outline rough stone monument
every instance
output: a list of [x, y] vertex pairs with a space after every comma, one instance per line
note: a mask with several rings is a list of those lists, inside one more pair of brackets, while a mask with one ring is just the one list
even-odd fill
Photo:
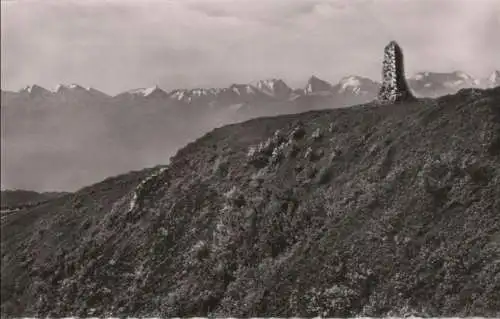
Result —
[[382, 75], [382, 84], [378, 96], [378, 101], [385, 103], [396, 103], [415, 99], [409, 88], [405, 78], [404, 69], [404, 65], [402, 49], [395, 41], [391, 41], [384, 49], [384, 55]]

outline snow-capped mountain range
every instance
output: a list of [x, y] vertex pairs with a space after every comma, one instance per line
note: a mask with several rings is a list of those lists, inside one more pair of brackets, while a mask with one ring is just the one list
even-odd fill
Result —
[[81, 86], [77, 84], [71, 84], [67, 85], [61, 84], [57, 85], [55, 89], [51, 90], [46, 89], [38, 85], [34, 84], [35, 85], [30, 85], [23, 88], [17, 92], [9, 92], [11, 96], [25, 97], [39, 99], [41, 98], [50, 99], [54, 98], [65, 99], [97, 98], [104, 99], [110, 98], [110, 96], [96, 89], [88, 87], [86, 88]]
[[[28, 86], [17, 92], [2, 91], [2, 96], [10, 99], [18, 97], [41, 98], [49, 99], [56, 98], [73, 99], [94, 97], [93, 98], [121, 101], [126, 100], [137, 101], [142, 99], [167, 100], [184, 104], [202, 104], [207, 103], [225, 105], [264, 101], [271, 101], [295, 99], [302, 96], [314, 95], [327, 96], [337, 96], [345, 99], [354, 98], [358, 103], [361, 98], [369, 100], [375, 97], [381, 84], [366, 77], [354, 76], [343, 77], [338, 83], [334, 85], [315, 76], [311, 76], [303, 89], [293, 89], [281, 79], [267, 79], [248, 84], [234, 84], [226, 88], [208, 88], [178, 89], [168, 92], [157, 86], [130, 90], [114, 96], [110, 96], [94, 88], [86, 88], [77, 84], [59, 85], [53, 90], [48, 90], [36, 84]], [[427, 72], [420, 72], [407, 79], [410, 87], [417, 96], [435, 97], [441, 95], [453, 93], [463, 88], [472, 87], [488, 88], [500, 85], [500, 71], [496, 70], [483, 79], [476, 79], [464, 72], [458, 71], [449, 73]]]
[[477, 79], [464, 72], [458, 71], [450, 73], [424, 72], [418, 73], [412, 77], [408, 78], [409, 85], [417, 95], [434, 97], [440, 95], [444, 92], [448, 93], [452, 93], [462, 88], [475, 87], [481, 88], [494, 87], [500, 85], [500, 79], [499, 77], [500, 71], [493, 71], [489, 77], [481, 79]]

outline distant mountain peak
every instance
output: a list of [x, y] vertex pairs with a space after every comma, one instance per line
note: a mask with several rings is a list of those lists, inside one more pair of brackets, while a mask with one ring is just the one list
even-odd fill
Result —
[[466, 73], [462, 71], [454, 71], [453, 74], [460, 78], [461, 78], [467, 81], [474, 81], [473, 77], [467, 73]]
[[132, 94], [133, 95], [137, 95], [145, 97], [147, 97], [155, 95], [165, 95], [163, 96], [169, 95], [157, 85], [155, 85], [155, 86], [147, 88], [141, 88], [128, 91], [128, 93]]
[[418, 80], [422, 80], [424, 78], [429, 76], [430, 74], [430, 72], [419, 72], [417, 73], [412, 77], [410, 79]]
[[456, 70], [455, 71], [449, 72], [420, 72], [416, 73], [413, 77], [410, 77], [410, 79], [419, 80], [421, 80], [425, 78], [436, 77], [452, 77], [461, 79], [469, 81], [473, 81], [474, 79], [471, 75], [465, 72]]
[[62, 93], [62, 92], [70, 90], [71, 91], [77, 90], [82, 91], [88, 91], [91, 89], [89, 88], [85, 88], [77, 84], [71, 83], [73, 84], [61, 84], [57, 85], [54, 91], [52, 92], [57, 93]]
[[323, 92], [332, 90], [332, 85], [328, 82], [317, 77], [317, 76], [313, 75], [309, 78], [305, 91], [308, 94], [319, 92]]
[[211, 94], [211, 91], [213, 90], [208, 89], [196, 88], [191, 90], [191, 95], [198, 97], [205, 96]]
[[255, 95], [259, 93], [259, 90], [254, 86], [250, 84], [233, 84], [228, 88], [236, 94], [242, 96]]
[[496, 70], [492, 72], [488, 78], [488, 80], [490, 83], [491, 84], [495, 84], [500, 85], [500, 70]]
[[315, 75], [313, 75], [309, 77], [308, 82], [309, 83], [326, 83], [331, 84], [325, 80], [321, 79]]
[[34, 84], [33, 85], [29, 85], [20, 90], [19, 93], [27, 93], [31, 95], [48, 94], [50, 94], [50, 91], [38, 85]]
[[256, 84], [257, 88], [262, 89], [268, 88], [275, 89], [273, 88], [277, 85], [286, 85], [286, 84], [282, 79], [274, 78], [269, 78], [267, 79], [259, 80]]
[[72, 89], [84, 89], [88, 90], [88, 87], [87, 89], [82, 87], [82, 86], [72, 83], [74, 84], [70, 84], [66, 86], [67, 88]]
[[[170, 95], [172, 98], [177, 100], [180, 101], [184, 100], [186, 98], [190, 100], [191, 98], [192, 97], [188, 96], [188, 90], [178, 89], [179, 90], [174, 90], [174, 91], [170, 93]], [[195, 91], [197, 96], [200, 96], [205, 94], [205, 90], [201, 89], [196, 89], [191, 92], [193, 92]]]
[[340, 87], [341, 92], [345, 91], [348, 88], [359, 88], [361, 85], [361, 81], [360, 77], [356, 76], [347, 76], [343, 78], [342, 78], [339, 83], [341, 88]]
[[156, 91], [163, 91], [156, 85], [153, 87], [147, 88], [143, 90], [143, 92], [144, 96], [148, 96], [152, 94]]
[[273, 78], [261, 80], [256, 83], [257, 89], [266, 94], [276, 97], [285, 97], [291, 94], [293, 90], [281, 79]]
[[456, 71], [442, 72], [419, 72], [407, 80], [413, 91], [420, 96], [435, 97], [445, 94], [454, 93], [463, 88], [480, 87], [484, 85], [485, 79], [476, 79], [466, 72], [455, 70]]
[[43, 88], [35, 84], [31, 85], [28, 85], [20, 90], [20, 92], [27, 92], [31, 93], [34, 90], [39, 89], [37, 88], [43, 89]]
[[343, 77], [335, 87], [335, 88], [338, 93], [360, 95], [370, 94], [374, 94], [378, 91], [379, 87], [379, 83], [376, 82], [368, 78], [354, 75], [353, 75]]

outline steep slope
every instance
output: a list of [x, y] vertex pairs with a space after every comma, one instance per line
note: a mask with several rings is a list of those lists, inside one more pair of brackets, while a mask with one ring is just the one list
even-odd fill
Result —
[[211, 313], [220, 316], [377, 316], [410, 314], [436, 316], [499, 316], [500, 309], [500, 88], [485, 90], [461, 90], [458, 94], [396, 105], [367, 105], [252, 120], [216, 129], [179, 151], [168, 166], [116, 177], [45, 204], [7, 216], [2, 222], [2, 315], [29, 316], [205, 316]]

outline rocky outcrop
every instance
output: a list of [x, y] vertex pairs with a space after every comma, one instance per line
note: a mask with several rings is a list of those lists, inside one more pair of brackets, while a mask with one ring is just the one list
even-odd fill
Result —
[[394, 41], [392, 41], [384, 48], [384, 57], [382, 75], [382, 85], [378, 95], [378, 100], [383, 103], [395, 103], [404, 101], [413, 100], [414, 98], [405, 79], [403, 55], [401, 47]]

